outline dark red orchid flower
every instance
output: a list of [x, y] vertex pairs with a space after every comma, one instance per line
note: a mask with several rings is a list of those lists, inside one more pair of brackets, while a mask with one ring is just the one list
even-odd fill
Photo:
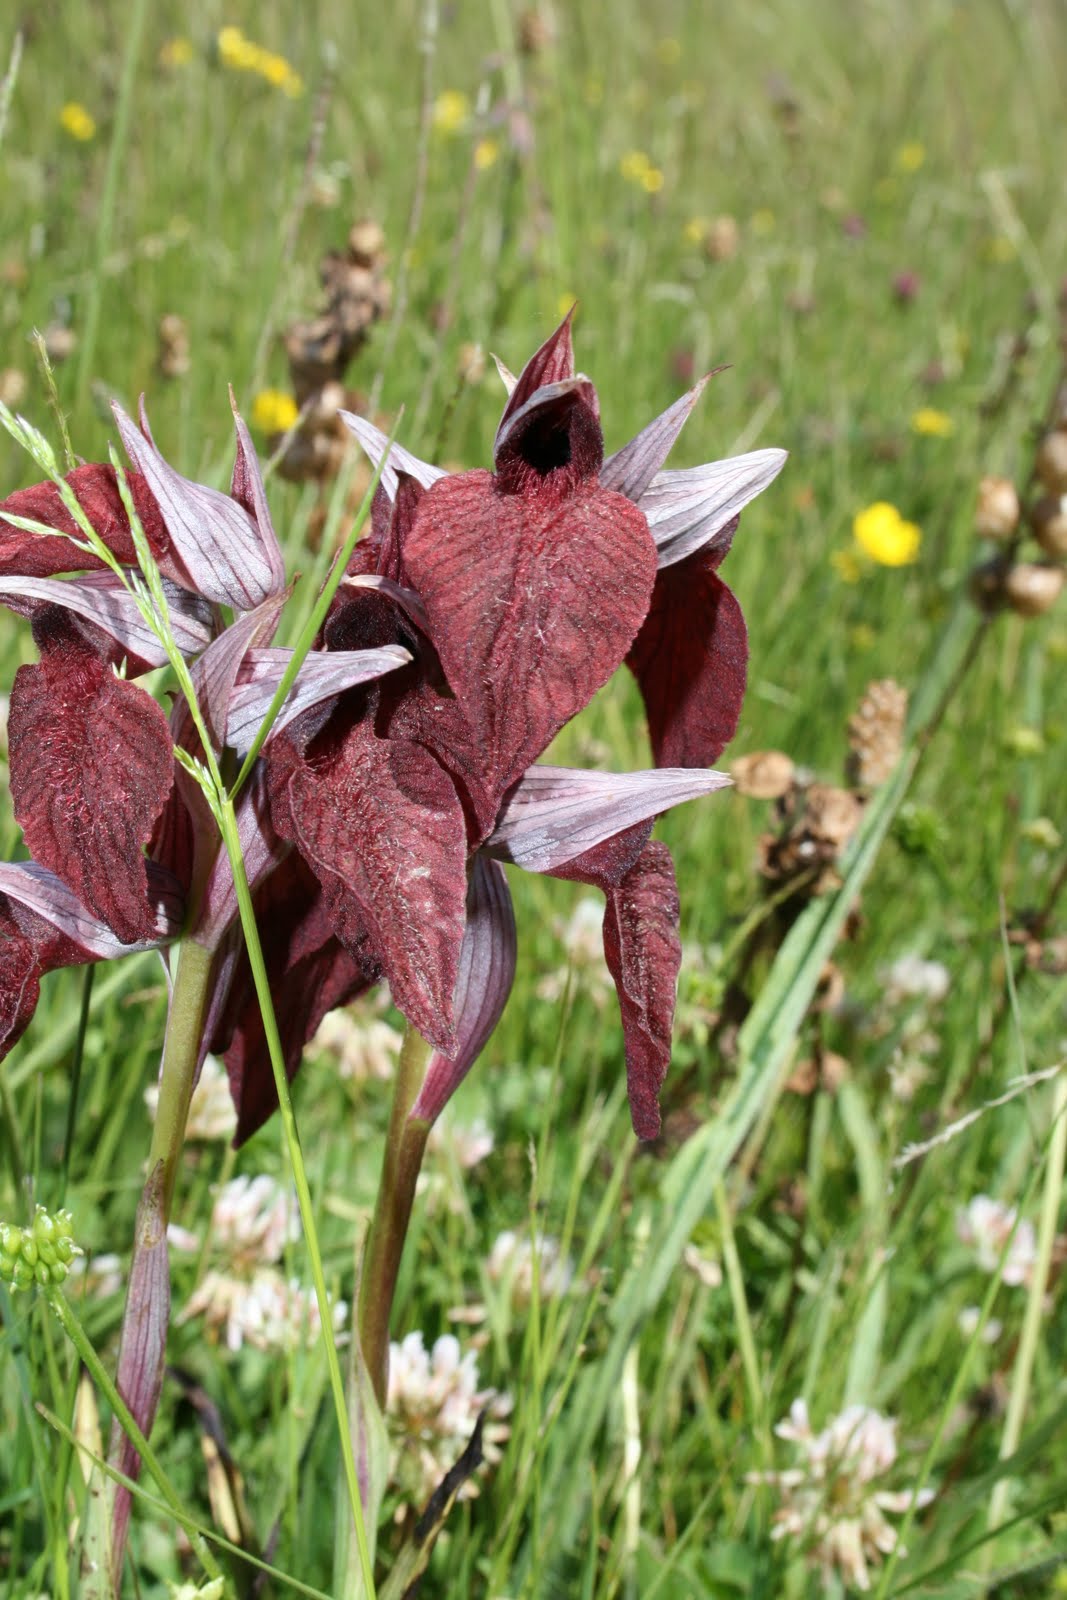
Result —
[[[41, 661], [18, 669], [11, 692], [8, 728], [10, 783], [15, 812], [32, 860], [0, 867], [0, 1057], [16, 1043], [34, 1012], [41, 977], [53, 968], [113, 957], [169, 941], [184, 930], [211, 948], [221, 947], [237, 913], [232, 878], [199, 789], [174, 759], [175, 744], [197, 753], [192, 721], [182, 701], [169, 718], [135, 679], [167, 663], [166, 651], [121, 579], [89, 550], [56, 485], [49, 480], [0, 501], [0, 602], [30, 619]], [[132, 500], [163, 578], [172, 635], [186, 660], [219, 751], [243, 731], [263, 718], [290, 653], [269, 648], [286, 596], [283, 564], [249, 435], [236, 410], [237, 456], [229, 495], [183, 479], [156, 450], [142, 409], [140, 430], [116, 405], [116, 424], [135, 469], [126, 475]], [[112, 467], [89, 463], [66, 479], [93, 528], [123, 568], [136, 566], [132, 534]], [[408, 661], [394, 646], [384, 653], [322, 659], [297, 681], [276, 727], [326, 695]], [[287, 849], [268, 828], [261, 767], [241, 798], [240, 820], [254, 882], [276, 864]], [[203, 905], [196, 928], [187, 927], [190, 902]], [[231, 607], [235, 620], [224, 628], [220, 606]], [[29, 531], [27, 521], [53, 531]]]
[[[383, 974], [399, 1007], [436, 1049], [413, 1116], [433, 1120], [484, 1045], [505, 1003], [514, 972], [515, 924], [501, 861], [596, 885], [606, 893], [605, 952], [621, 1000], [633, 1127], [644, 1138], [659, 1131], [658, 1091], [667, 1067], [679, 956], [677, 896], [669, 853], [649, 838], [656, 814], [727, 781], [707, 768], [734, 731], [744, 687], [746, 644], [741, 610], [715, 571], [736, 528], [737, 512], [779, 472], [785, 453], [771, 450], [681, 473], [661, 467], [702, 385], [605, 463], [596, 389], [574, 369], [568, 318], [514, 380], [495, 441], [494, 470], [447, 475], [394, 446], [385, 468], [370, 535], [358, 549], [324, 630], [321, 653], [403, 647], [411, 664], [295, 719], [266, 755], [274, 830], [294, 846], [321, 886], [326, 923], [364, 975]], [[644, 694], [659, 771], [616, 776], [535, 765], [556, 734], [625, 661], [630, 662]], [[243, 1136], [273, 1105], [268, 1062], [252, 1041], [253, 1018], [229, 1015], [223, 1032]], [[377, 464], [386, 441], [368, 422], [345, 417]], [[307, 956], [299, 939], [275, 972], [281, 989]], [[293, 1038], [292, 1070], [303, 1041]]]

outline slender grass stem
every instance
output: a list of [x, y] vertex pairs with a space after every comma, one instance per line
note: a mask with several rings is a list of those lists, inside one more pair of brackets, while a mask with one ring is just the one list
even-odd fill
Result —
[[366, 1246], [358, 1303], [358, 1327], [363, 1354], [378, 1403], [384, 1408], [387, 1388], [390, 1318], [402, 1255], [430, 1124], [410, 1119], [410, 1112], [421, 1087], [432, 1048], [410, 1024], [406, 1030], [396, 1078], [382, 1172]]
[[264, 957], [243, 859], [233, 803], [229, 797], [221, 802], [219, 820], [223, 840], [232, 870], [244, 936], [263, 1023], [298, 1200], [298, 1204], [310, 1262], [342, 1452], [342, 1456], [366, 1600], [374, 1600], [375, 1591], [371, 1557], [340, 1365], [332, 1331], [331, 1308], [327, 1291], [311, 1197]]
[[92, 372], [100, 323], [105, 263], [110, 248], [121, 170], [126, 151], [133, 95], [145, 24], [149, 10], [149, 0], [134, 0], [124, 20], [125, 44], [121, 76], [103, 190], [98, 210], [95, 244], [95, 263], [88, 294], [82, 336], [76, 388], [76, 406], [81, 409], [87, 395]]
[[[1060, 1073], [1053, 1086], [1053, 1122], [1038, 1229], [1037, 1254], [1030, 1283], [1020, 1342], [1013, 1371], [1011, 1389], [999, 1454], [1002, 1460], [1014, 1454], [1021, 1441], [1023, 1424], [1030, 1395], [1033, 1371], [1045, 1309], [1044, 1305], [1067, 1162], [1067, 1074]], [[995, 1484], [991, 1497], [988, 1522], [992, 1531], [1001, 1523], [1008, 1508], [1010, 1480], [1002, 1477]]]
[[[171, 1510], [183, 1525], [188, 1525], [188, 1519], [179, 1496], [103, 1364], [78, 1318], [62, 1292], [57, 1288], [48, 1295], [48, 1301], [83, 1363], [98, 1386], [123, 1430], [134, 1446]], [[195, 1552], [205, 1571], [212, 1579], [223, 1579], [223, 1572], [200, 1535], [190, 1530], [190, 1538]]]

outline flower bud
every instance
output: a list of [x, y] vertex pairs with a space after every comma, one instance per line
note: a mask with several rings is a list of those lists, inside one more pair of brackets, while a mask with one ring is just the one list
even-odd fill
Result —
[[1038, 500], [1031, 509], [1029, 515], [1036, 539], [1047, 554], [1056, 557], [1067, 556], [1067, 496], [1047, 495]]
[[28, 1288], [36, 1284], [44, 1288], [60, 1284], [67, 1276], [70, 1262], [81, 1252], [73, 1240], [73, 1220], [70, 1212], [65, 1210], [51, 1214], [38, 1205], [32, 1224], [27, 1229], [9, 1224], [0, 1226], [0, 1279], [16, 1289]]
[[1014, 484], [1008, 478], [986, 475], [979, 482], [975, 525], [978, 536], [996, 539], [1008, 539], [1013, 535], [1019, 522], [1020, 508], [1018, 496]]
[[379, 224], [371, 219], [365, 219], [353, 225], [348, 235], [348, 248], [354, 260], [361, 265], [373, 265], [383, 252], [385, 244], [385, 236]]
[[1043, 614], [1050, 610], [1058, 598], [1067, 580], [1067, 573], [1063, 568], [1049, 564], [1033, 563], [1014, 566], [1005, 578], [1005, 591], [1009, 607], [1019, 615], [1028, 618]]
[[1038, 447], [1035, 459], [1035, 469], [1044, 487], [1052, 493], [1062, 493], [1067, 490], [1067, 430], [1057, 429], [1046, 434]]

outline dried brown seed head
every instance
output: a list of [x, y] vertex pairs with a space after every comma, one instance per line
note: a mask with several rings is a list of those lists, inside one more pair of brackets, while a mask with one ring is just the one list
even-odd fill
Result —
[[1038, 447], [1035, 459], [1035, 469], [1044, 487], [1051, 493], [1062, 493], [1067, 491], [1067, 430], [1055, 429], [1044, 436]]
[[1067, 496], [1047, 495], [1037, 501], [1030, 511], [1030, 519], [1036, 539], [1046, 553], [1054, 557], [1067, 557]]
[[907, 692], [891, 678], [872, 682], [868, 687], [857, 711], [849, 721], [848, 732], [850, 750], [849, 769], [850, 780], [865, 787], [877, 786], [887, 780], [897, 765], [902, 749], [908, 702]]
[[738, 792], [749, 798], [765, 800], [779, 799], [787, 793], [794, 781], [795, 765], [791, 757], [782, 752], [772, 750], [752, 753], [736, 759], [730, 766], [730, 772]]
[[1014, 566], [1005, 578], [1005, 591], [1009, 607], [1020, 616], [1031, 618], [1047, 613], [1057, 601], [1067, 579], [1067, 573], [1062, 567], [1044, 563], [1030, 563]]
[[1020, 514], [1019, 498], [1014, 485], [1010, 479], [987, 474], [979, 481], [975, 525], [977, 534], [982, 537], [998, 539], [1008, 539], [1013, 535], [1018, 525]]

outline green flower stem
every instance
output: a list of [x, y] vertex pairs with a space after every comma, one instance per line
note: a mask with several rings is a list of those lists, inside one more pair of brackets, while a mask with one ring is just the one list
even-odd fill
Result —
[[410, 1024], [406, 1029], [395, 1086], [382, 1172], [365, 1252], [358, 1299], [358, 1330], [364, 1358], [379, 1405], [385, 1408], [388, 1371], [389, 1333], [392, 1305], [416, 1187], [431, 1124], [409, 1118], [422, 1083], [432, 1048]]
[[168, 1220], [183, 1143], [209, 995], [212, 953], [191, 939], [185, 939], [180, 946], [177, 970], [166, 1033], [159, 1090], [159, 1098], [147, 1170], [153, 1172], [158, 1162], [163, 1162], [163, 1214]]
[[[81, 1360], [100, 1390], [125, 1433], [136, 1449], [167, 1503], [181, 1524], [188, 1528], [188, 1518], [180, 1498], [97, 1354], [82, 1325], [60, 1289], [54, 1288], [48, 1294], [47, 1299]], [[224, 1574], [200, 1534], [189, 1528], [191, 1543], [205, 1571], [212, 1579], [222, 1579]]]
[[339, 1433], [350, 1506], [355, 1529], [365, 1600], [375, 1600], [373, 1570], [341, 1370], [333, 1335], [331, 1311], [319, 1247], [311, 1197], [268, 978], [242, 853], [233, 800], [221, 799], [217, 819], [232, 870], [242, 928], [261, 1013], [298, 1200], [322, 1328], [323, 1341]]

